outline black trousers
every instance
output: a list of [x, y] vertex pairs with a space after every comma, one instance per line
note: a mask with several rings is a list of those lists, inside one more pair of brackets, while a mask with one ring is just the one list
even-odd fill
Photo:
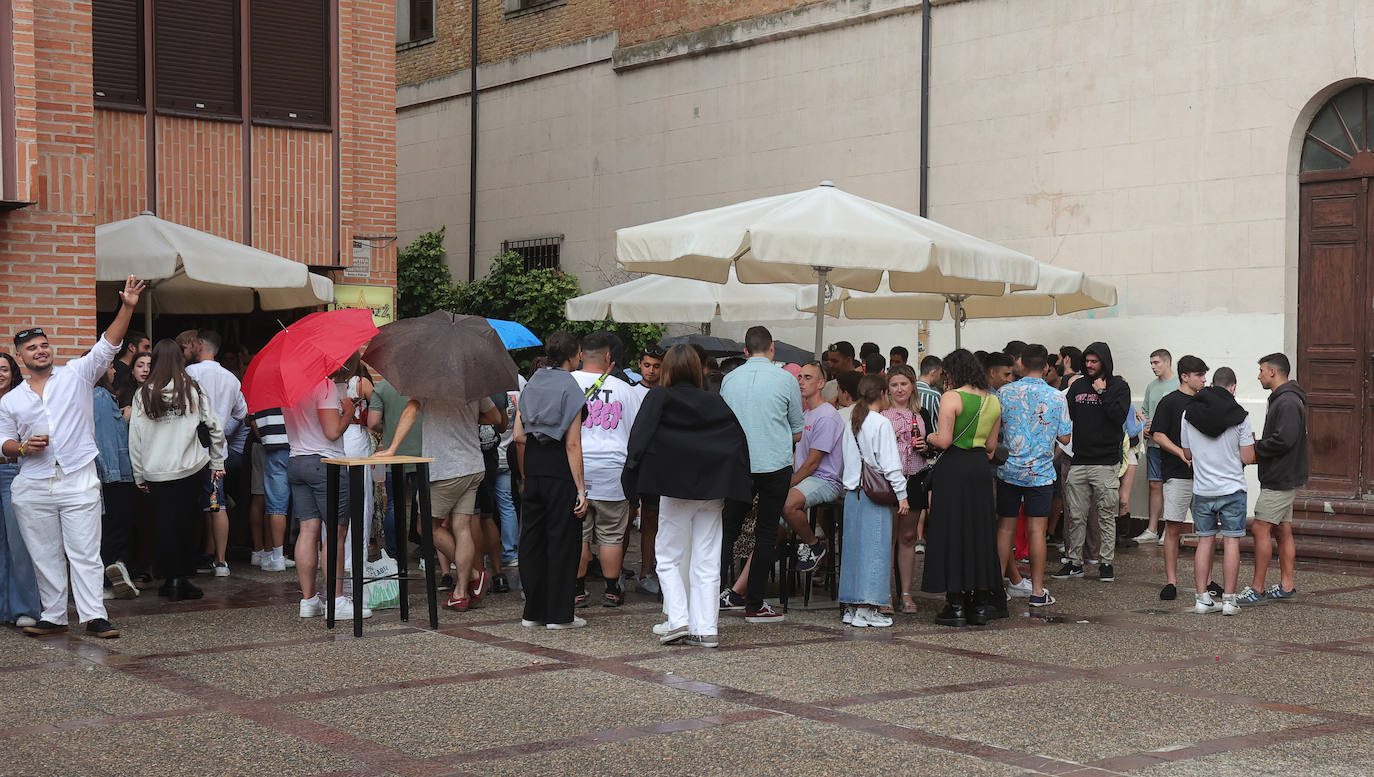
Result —
[[545, 623], [569, 623], [573, 621], [576, 579], [581, 551], [581, 520], [574, 513], [577, 497], [577, 490], [568, 467], [566, 450], [559, 444], [531, 444], [526, 447], [519, 543], [520, 575], [525, 595], [523, 619]]
[[104, 564], [108, 566], [118, 561], [134, 563], [135, 510], [137, 487], [131, 482], [110, 482], [102, 485], [104, 512], [102, 520], [101, 557]]
[[[751, 474], [752, 492], [758, 499], [757, 519], [755, 525], [755, 543], [747, 581], [746, 610], [753, 611], [762, 606], [767, 579], [775, 560], [774, 553], [781, 514], [789, 491], [793, 468], [789, 466], [772, 472]], [[722, 580], [727, 587], [733, 580], [733, 547], [751, 505], [741, 502], [726, 501], [723, 513]]]
[[147, 483], [156, 514], [158, 548], [156, 568], [159, 576], [166, 578], [190, 577], [195, 571], [195, 565], [204, 513], [201, 509], [203, 496], [203, 471], [178, 480]]

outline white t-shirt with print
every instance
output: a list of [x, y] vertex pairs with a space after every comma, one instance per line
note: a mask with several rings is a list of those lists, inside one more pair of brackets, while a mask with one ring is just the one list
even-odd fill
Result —
[[[641, 403], [641, 395], [634, 387], [619, 378], [607, 375], [598, 390], [587, 401], [587, 416], [583, 423], [581, 435], [584, 477], [590, 499], [609, 501], [625, 500], [621, 480], [630, 432]], [[579, 370], [571, 373], [585, 393], [602, 375], [598, 372], [589, 372]]]
[[1254, 444], [1252, 429], [1248, 417], [1238, 425], [1229, 428], [1216, 438], [1209, 437], [1188, 423], [1186, 411], [1183, 416], [1181, 432], [1181, 446], [1191, 452], [1193, 461], [1193, 495], [1206, 497], [1224, 496], [1246, 490], [1247, 486], [1239, 449]]

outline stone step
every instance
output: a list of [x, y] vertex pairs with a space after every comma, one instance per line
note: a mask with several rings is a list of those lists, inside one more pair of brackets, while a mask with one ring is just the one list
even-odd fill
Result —
[[[1307, 561], [1364, 567], [1374, 567], [1374, 539], [1369, 539], [1299, 534], [1295, 532], [1296, 555], [1299, 561]], [[1254, 548], [1254, 538], [1248, 535], [1240, 540], [1240, 547], [1243, 554], [1252, 555]], [[1196, 547], [1198, 539], [1194, 536], [1188, 536], [1183, 541], [1184, 547]], [[1216, 543], [1217, 552], [1221, 553], [1222, 543]], [[1277, 563], [1276, 557], [1272, 563]]]
[[1295, 516], [1293, 523], [1293, 531], [1296, 536], [1340, 538], [1374, 541], [1374, 521], [1355, 522], [1344, 515], [1317, 519], [1306, 517]]

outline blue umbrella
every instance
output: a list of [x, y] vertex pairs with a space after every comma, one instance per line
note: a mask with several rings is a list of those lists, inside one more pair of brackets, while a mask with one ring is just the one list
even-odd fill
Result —
[[511, 350], [541, 346], [543, 342], [526, 327], [518, 322], [498, 319], [486, 318], [487, 322], [498, 335], [507, 349]]

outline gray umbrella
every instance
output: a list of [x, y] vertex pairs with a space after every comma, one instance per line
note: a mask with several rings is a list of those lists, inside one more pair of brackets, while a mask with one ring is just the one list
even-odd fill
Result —
[[438, 311], [420, 317], [403, 319], [382, 326], [367, 348], [362, 358], [392, 384], [400, 394], [418, 399], [450, 399], [468, 401], [518, 388], [517, 369], [499, 335], [484, 318]]
[[701, 334], [690, 334], [681, 336], [665, 338], [660, 341], [660, 345], [667, 348], [677, 345], [700, 345], [709, 356], [743, 356], [744, 348], [741, 343], [727, 338]]

